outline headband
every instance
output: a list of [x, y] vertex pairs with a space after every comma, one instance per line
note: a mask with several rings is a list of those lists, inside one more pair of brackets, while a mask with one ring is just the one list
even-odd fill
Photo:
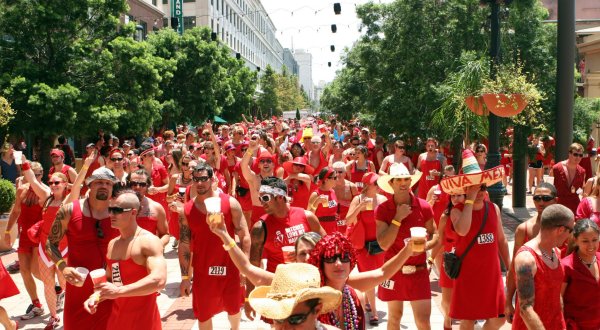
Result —
[[156, 148], [150, 148], [146, 150], [142, 152], [141, 152], [139, 156], [142, 157], [147, 154], [151, 152], [154, 152]]
[[282, 196], [287, 197], [287, 192], [280, 188], [270, 186], [266, 185], [261, 185], [259, 191], [259, 193], [263, 193], [270, 194], [276, 196]]
[[331, 169], [333, 168], [328, 168], [328, 170], [326, 174], [325, 175], [322, 180], [326, 180], [327, 179], [334, 173], [335, 173], [335, 170]]

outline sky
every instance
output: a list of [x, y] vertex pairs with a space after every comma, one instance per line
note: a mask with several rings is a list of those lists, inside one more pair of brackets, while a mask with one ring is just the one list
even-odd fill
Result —
[[[266, 11], [273, 22], [277, 30], [276, 36], [284, 48], [297, 49], [305, 49], [313, 55], [313, 81], [316, 85], [322, 80], [330, 83], [335, 77], [336, 71], [342, 68], [340, 59], [345, 47], [350, 48], [360, 36], [360, 21], [356, 16], [355, 9], [356, 5], [370, 2], [366, 0], [337, 0], [333, 1], [313, 0], [261, 0]], [[335, 15], [333, 8], [334, 2], [339, 2], [341, 6], [341, 15]], [[332, 33], [331, 24], [336, 24], [338, 32]], [[388, 3], [392, 0], [372, 0], [377, 3]], [[335, 46], [335, 51], [331, 52], [330, 45]], [[328, 67], [328, 62], [331, 62], [331, 67]]]

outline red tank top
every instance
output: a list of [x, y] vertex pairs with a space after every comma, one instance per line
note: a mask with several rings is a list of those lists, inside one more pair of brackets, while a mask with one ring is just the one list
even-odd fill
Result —
[[[68, 183], [72, 183], [70, 178], [68, 172], [71, 167], [71, 166], [65, 164], [61, 169], [60, 173], [64, 174], [67, 178]], [[55, 167], [53, 166], [49, 169], [49, 173], [48, 178], [50, 178], [55, 172]]]
[[[54, 223], [55, 218], [60, 206], [49, 206], [43, 211], [42, 218], [43, 222], [41, 227], [40, 238], [40, 244], [44, 247], [46, 243], [48, 237], [53, 223]], [[62, 252], [67, 246], [68, 242], [66, 234], [59, 243], [59, 248]]]
[[[156, 301], [156, 294], [152, 293], [144, 296], [126, 297], [118, 298], [114, 300], [111, 314], [108, 323], [107, 329], [121, 329], [158, 330], [162, 329], [162, 324]], [[119, 286], [134, 283], [145, 277], [149, 274], [146, 267], [136, 264], [131, 258], [124, 260], [114, 260], [108, 259], [107, 261], [111, 268], [113, 284]]]
[[137, 217], [136, 221], [137, 221], [138, 226], [156, 235], [157, 233], [157, 222], [158, 220], [154, 217], [151, 216], [147, 217]]
[[363, 184], [361, 180], [365, 173], [369, 171], [369, 166], [370, 164], [368, 160], [364, 163], [366, 164], [366, 168], [362, 169], [358, 169], [356, 161], [354, 161], [351, 167], [350, 177], [350, 181], [356, 184], [357, 187], [359, 192], [361, 192], [363, 188]]
[[[42, 219], [42, 207], [39, 203], [39, 199], [31, 187], [30, 187], [26, 193], [25, 197], [21, 203], [21, 211], [18, 218], [18, 223], [21, 228], [21, 231], [26, 231], [33, 225]], [[21, 238], [25, 237], [28, 235], [22, 235]]]
[[339, 230], [337, 222], [338, 218], [337, 214], [338, 212], [338, 207], [337, 198], [334, 190], [332, 189], [329, 191], [324, 191], [319, 188], [316, 191], [318, 196], [322, 195], [326, 195], [328, 198], [328, 205], [324, 208], [323, 204], [319, 204], [315, 210], [314, 214], [318, 217], [322, 227], [329, 234]]
[[439, 228], [439, 224], [440, 218], [443, 213], [447, 208], [450, 201], [450, 196], [445, 192], [444, 192], [438, 184], [434, 191], [434, 195], [437, 189], [441, 193], [437, 194], [438, 198], [436, 202], [434, 203], [432, 207], [434, 218], [435, 223]]
[[372, 241], [377, 240], [376, 233], [375, 210], [365, 210], [360, 212], [359, 212], [357, 216], [357, 220], [362, 223], [365, 233], [365, 241]]
[[[324, 155], [322, 151], [319, 151], [319, 165], [317, 166], [313, 166], [315, 175], [319, 173], [321, 170], [322, 169], [328, 165], [327, 159], [325, 155]], [[313, 151], [309, 151], [306, 155], [306, 160], [309, 165], [310, 163], [310, 155], [311, 155]]]
[[277, 218], [272, 215], [267, 215], [263, 220], [266, 236], [263, 251], [263, 257], [267, 259], [267, 271], [271, 272], [275, 272], [277, 265], [284, 262], [283, 255], [281, 248], [284, 246], [294, 246], [297, 239], [303, 234], [311, 230], [306, 217], [304, 209], [296, 207], [290, 207], [288, 215], [284, 218]]
[[310, 195], [310, 191], [306, 184], [302, 181], [294, 179], [291, 179], [288, 185], [288, 196], [292, 198], [291, 204], [290, 205], [294, 207], [299, 207], [307, 210]]
[[[96, 269], [105, 268], [107, 249], [109, 241], [118, 236], [118, 230], [111, 228], [110, 218], [96, 219], [83, 215], [79, 201], [74, 201], [72, 211], [66, 234], [69, 244], [69, 250], [68, 266], [75, 267], [84, 267], [91, 271]], [[83, 303], [93, 292], [93, 284], [88, 277], [82, 287], [77, 287], [67, 284], [65, 304], [64, 323], [65, 329], [107, 329], [107, 323], [112, 307], [112, 300], [103, 301], [95, 314], [91, 315], [83, 309]], [[104, 238], [99, 238], [97, 228], [101, 229]]]
[[[537, 271], [534, 278], [535, 292], [535, 299], [534, 310], [537, 314], [547, 330], [562, 330], [566, 327], [563, 315], [561, 303], [561, 288], [563, 283], [564, 273], [564, 268], [559, 261], [557, 269], [551, 269], [534, 250], [529, 247], [524, 245], [518, 250], [517, 254], [522, 253], [531, 253], [534, 257], [537, 267]], [[513, 329], [528, 329], [521, 317], [519, 313], [515, 313], [513, 324]], [[519, 311], [519, 300], [517, 299], [515, 310]]]
[[439, 160], [430, 160], [422, 159], [420, 165], [421, 172], [423, 173], [419, 181], [418, 190], [418, 197], [424, 199], [426, 198], [430, 188], [439, 183], [439, 176], [430, 177], [429, 172], [432, 170], [437, 170], [438, 172], [442, 172], [441, 163]]

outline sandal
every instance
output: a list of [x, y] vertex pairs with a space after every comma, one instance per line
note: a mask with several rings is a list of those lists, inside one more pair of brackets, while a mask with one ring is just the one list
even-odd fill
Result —
[[369, 324], [375, 326], [379, 324], [379, 320], [377, 315], [376, 313], [372, 315], [371, 315], [369, 319]]
[[368, 302], [365, 306], [365, 310], [367, 313], [371, 313], [372, 311], [371, 306]]

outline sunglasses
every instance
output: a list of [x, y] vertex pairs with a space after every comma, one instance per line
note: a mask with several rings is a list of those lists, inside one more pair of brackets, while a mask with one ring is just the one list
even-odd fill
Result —
[[265, 164], [270, 164], [274, 162], [270, 159], [262, 159], [258, 162], [262, 164], [263, 164], [267, 163]]
[[326, 179], [335, 180], [337, 179], [337, 176], [331, 176]]
[[128, 156], [133, 156], [135, 154], [133, 153], [128, 153]]
[[578, 157], [580, 158], [584, 156], [583, 153], [579, 153], [571, 152], [571, 153], [574, 157]]
[[355, 156], [357, 154], [354, 153], [350, 153], [347, 155], [351, 156]]
[[485, 151], [483, 150], [478, 150], [475, 152], [480, 153], [485, 153]]
[[108, 212], [111, 214], [117, 215], [121, 214], [125, 212], [128, 212], [132, 210], [132, 208], [113, 207], [108, 207]]
[[194, 182], [207, 182], [210, 178], [209, 176], [192, 176]]
[[331, 264], [335, 263], [338, 259], [343, 263], [348, 263], [351, 261], [350, 254], [346, 252], [347, 253], [341, 254], [336, 254], [332, 256], [328, 257], [323, 257], [323, 262]]
[[182, 162], [181, 165], [183, 167], [189, 167], [189, 162]]
[[397, 149], [405, 150], [406, 147], [404, 146], [396, 146]]
[[358, 143], [352, 143], [353, 146], [357, 146], [360, 144]]
[[41, 176], [43, 176], [43, 173], [34, 173], [34, 174], [36, 177]]
[[315, 308], [311, 308], [307, 313], [304, 313], [294, 314], [285, 319], [281, 320], [273, 320], [275, 323], [282, 324], [286, 322], [290, 324], [291, 325], [299, 325], [305, 322], [309, 315], [313, 313]]
[[138, 186], [139, 187], [143, 188], [147, 186], [147, 182], [130, 181], [129, 183], [130, 187]]
[[96, 234], [97, 234], [97, 238], [103, 239], [104, 237], [104, 233], [102, 227], [100, 226], [100, 222], [98, 219], [95, 224]]
[[262, 203], [267, 203], [273, 199], [274, 198], [270, 195], [266, 194], [265, 195], [259, 196], [259, 201]]
[[120, 157], [122, 158], [111, 158], [109, 159], [113, 162], [116, 162], [123, 161], [124, 158]]
[[335, 172], [339, 174], [343, 174], [341, 175], [345, 174], [345, 171], [343, 170], [336, 170]]
[[214, 148], [205, 147], [204, 150], [214, 150]]
[[533, 195], [533, 200], [538, 202], [541, 201], [547, 202], [551, 201], [555, 198], [554, 196], [546, 195], [535, 195], [534, 197]]
[[63, 182], [61, 181], [49, 181], [48, 184], [50, 186], [54, 185], [57, 186], [61, 184]]

